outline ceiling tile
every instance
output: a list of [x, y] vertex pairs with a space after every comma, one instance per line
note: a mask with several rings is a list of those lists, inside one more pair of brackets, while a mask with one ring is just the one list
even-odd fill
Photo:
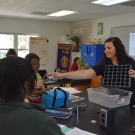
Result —
[[[94, 0], [0, 0], [0, 16], [22, 18], [29, 18], [47, 20], [60, 21], [67, 22], [71, 22], [87, 20], [99, 18], [103, 17], [112, 16], [120, 14], [130, 13], [135, 12], [135, 8], [134, 7], [130, 7], [126, 5], [122, 4], [118, 4], [110, 6], [106, 6], [94, 4], [90, 3]], [[59, 11], [60, 10], [70, 10], [79, 12], [74, 14], [61, 17], [49, 17], [43, 14], [44, 15], [33, 15], [29, 13], [34, 12], [38, 12], [38, 13], [42, 12], [51, 13]]]

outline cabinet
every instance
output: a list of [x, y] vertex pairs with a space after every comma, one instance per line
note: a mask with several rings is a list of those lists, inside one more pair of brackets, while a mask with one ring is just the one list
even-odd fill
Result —
[[94, 65], [99, 63], [103, 56], [104, 52], [104, 45], [102, 44], [82, 44], [81, 47], [81, 57], [82, 57], [88, 62], [89, 66], [89, 67], [93, 67]]

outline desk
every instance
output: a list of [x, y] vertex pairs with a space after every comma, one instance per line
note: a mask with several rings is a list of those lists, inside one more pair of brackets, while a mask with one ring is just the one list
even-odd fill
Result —
[[84, 80], [77, 80], [65, 79], [61, 79], [63, 80], [53, 81], [44, 80], [44, 84], [47, 85], [52, 85], [59, 84], [60, 86], [61, 87], [66, 84], [72, 83], [71, 84], [71, 86], [86, 85], [90, 86], [89, 85], [90, 83], [90, 79]]
[[59, 84], [61, 88], [64, 84], [66, 84], [74, 82], [73, 80], [67, 79], [65, 80], [52, 81], [50, 80], [51, 81], [46, 80], [44, 81], [44, 85], [52, 85]]
[[[127, 105], [128, 106], [126, 106], [115, 108], [115, 128], [114, 132], [107, 131], [107, 130], [102, 127], [100, 127], [100, 121], [99, 123], [100, 118], [100, 114], [94, 114], [94, 112], [100, 111], [101, 108], [106, 108], [88, 101], [87, 93], [85, 92], [80, 93], [75, 95], [81, 96], [86, 98], [85, 100], [77, 101], [79, 102], [70, 103], [70, 105], [74, 104], [85, 103], [87, 104], [87, 107], [85, 107], [85, 111], [83, 111], [79, 112], [79, 118], [76, 117], [75, 113], [73, 113], [69, 119], [56, 119], [57, 123], [59, 124], [63, 124], [67, 126], [68, 127], [77, 127], [83, 130], [84, 130], [100, 135], [135, 135], [135, 133], [132, 133], [130, 130], [133, 125], [135, 125], [135, 108], [132, 108]], [[91, 120], [95, 120], [97, 121], [95, 124], [91, 123]]]

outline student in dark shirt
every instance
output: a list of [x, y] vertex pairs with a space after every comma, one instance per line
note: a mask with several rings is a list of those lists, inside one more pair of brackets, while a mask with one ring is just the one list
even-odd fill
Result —
[[104, 78], [105, 66], [108, 65], [131, 65], [133, 69], [129, 70], [129, 74], [131, 77], [131, 87], [126, 89], [133, 92], [130, 102], [130, 103], [131, 106], [135, 105], [135, 80], [134, 82], [135, 74], [135, 60], [133, 58], [129, 57], [125, 50], [125, 48], [121, 41], [118, 37], [109, 37], [105, 42], [104, 52], [104, 56], [100, 63], [87, 70], [79, 70], [74, 72], [60, 73], [49, 73], [49, 75], [52, 75], [52, 79], [56, 80], [59, 79], [65, 78], [69, 79], [73, 79], [77, 80], [82, 79], [90, 79], [95, 77], [99, 75], [102, 75]]
[[30, 63], [25, 59], [18, 57], [8, 57], [1, 60], [0, 61], [0, 135], [63, 135], [63, 134], [60, 128], [56, 123], [54, 119], [51, 118], [45, 113], [44, 108], [36, 104], [29, 103], [25, 103], [24, 100], [25, 96], [30, 94], [33, 92], [36, 79], [36, 76], [34, 71]]

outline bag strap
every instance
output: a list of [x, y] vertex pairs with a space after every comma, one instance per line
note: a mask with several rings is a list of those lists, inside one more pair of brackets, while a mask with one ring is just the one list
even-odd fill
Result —
[[52, 104], [52, 107], [54, 107], [56, 101], [57, 93], [56, 91], [59, 90], [63, 92], [65, 96], [64, 103], [64, 105], [62, 107], [66, 106], [67, 94], [64, 90], [58, 87], [59, 88], [55, 88], [54, 91], [54, 96]]
[[44, 94], [48, 95], [48, 93], [47, 92], [43, 92], [42, 95]]

